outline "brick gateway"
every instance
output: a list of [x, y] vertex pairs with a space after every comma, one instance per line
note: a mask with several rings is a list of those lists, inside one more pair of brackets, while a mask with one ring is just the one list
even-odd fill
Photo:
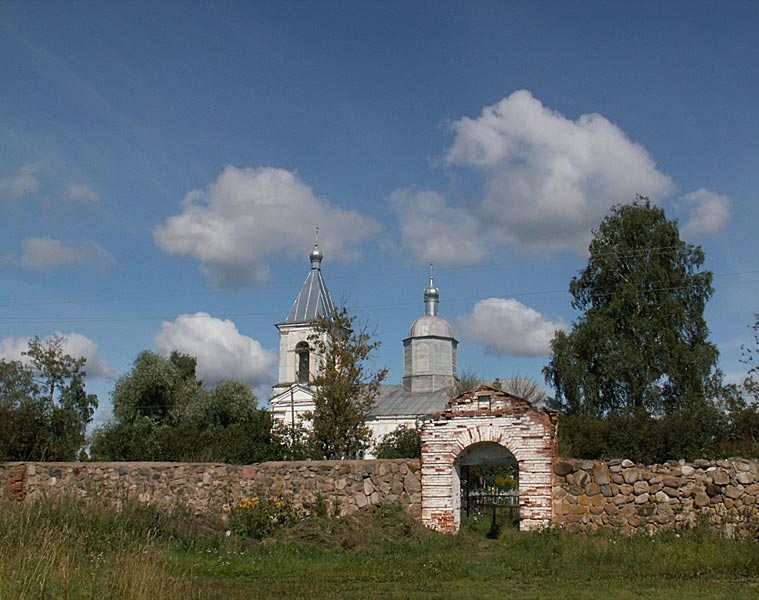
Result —
[[520, 499], [520, 529], [529, 530], [550, 526], [553, 516], [553, 464], [556, 452], [557, 411], [538, 409], [526, 401], [490, 387], [483, 386], [473, 392], [469, 392], [451, 400], [443, 411], [435, 415], [422, 429], [421, 479], [422, 487], [422, 523], [441, 532], [454, 533], [460, 528], [461, 510], [461, 466], [476, 457], [483, 463], [503, 453], [504, 448], [514, 456], [518, 463]]

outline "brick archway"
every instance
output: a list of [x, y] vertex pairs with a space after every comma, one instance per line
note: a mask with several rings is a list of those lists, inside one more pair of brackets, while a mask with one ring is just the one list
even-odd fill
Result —
[[518, 463], [520, 494], [520, 528], [526, 530], [549, 526], [553, 515], [552, 494], [552, 464], [556, 449], [557, 412], [547, 409], [537, 409], [526, 401], [489, 387], [483, 386], [473, 392], [469, 392], [451, 400], [444, 411], [436, 414], [422, 429], [421, 479], [422, 487], [422, 523], [442, 532], [456, 533], [460, 525], [460, 482], [456, 460], [465, 449], [484, 442], [492, 442], [504, 447], [513, 454]]

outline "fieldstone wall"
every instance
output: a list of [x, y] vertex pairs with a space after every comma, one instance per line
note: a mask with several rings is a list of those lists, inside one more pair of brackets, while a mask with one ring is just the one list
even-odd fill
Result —
[[336, 514], [345, 515], [370, 505], [399, 504], [411, 515], [418, 518], [421, 514], [420, 466], [418, 460], [368, 460], [364, 461], [327, 461], [271, 462], [245, 466], [218, 464], [154, 463], [0, 463], [0, 499], [23, 501], [43, 497], [71, 496], [93, 498], [118, 507], [125, 499], [171, 507], [183, 505], [198, 513], [227, 510], [244, 497], [286, 495], [297, 505], [310, 505], [320, 496]]
[[691, 528], [703, 520], [729, 537], [759, 537], [759, 461], [736, 458], [715, 461], [697, 460], [692, 463], [674, 460], [664, 464], [645, 466], [626, 460], [595, 461], [561, 460], [554, 461], [554, 524], [573, 530], [594, 532], [600, 530], [628, 533], [642, 532], [649, 533], [667, 529]]

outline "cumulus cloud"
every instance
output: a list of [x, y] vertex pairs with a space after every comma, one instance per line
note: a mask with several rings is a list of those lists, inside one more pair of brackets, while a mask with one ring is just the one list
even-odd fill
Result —
[[731, 202], [729, 197], [701, 188], [681, 197], [675, 203], [676, 208], [684, 210], [688, 215], [681, 228], [681, 232], [685, 236], [701, 234], [714, 234], [723, 229], [729, 219]]
[[23, 248], [20, 254], [12, 252], [5, 255], [3, 260], [7, 263], [14, 264], [31, 270], [46, 271], [61, 267], [76, 266], [90, 266], [99, 271], [104, 271], [111, 267], [115, 262], [111, 254], [99, 245], [93, 242], [82, 244], [66, 244], [53, 238], [26, 238], [23, 242]]
[[402, 242], [415, 261], [424, 262], [434, 261], [438, 265], [454, 266], [470, 264], [480, 261], [485, 255], [486, 248], [479, 233], [479, 226], [475, 218], [462, 209], [449, 207], [445, 198], [435, 191], [418, 191], [412, 188], [395, 190], [387, 199], [388, 206], [399, 222]]
[[273, 378], [272, 370], [277, 362], [277, 356], [272, 352], [263, 348], [257, 340], [241, 335], [232, 321], [213, 317], [204, 311], [193, 314], [182, 314], [173, 322], [163, 322], [155, 340], [159, 352], [167, 355], [174, 350], [197, 357], [198, 377], [208, 383], [215, 383], [223, 379], [238, 379], [247, 381], [255, 386], [270, 383]]
[[562, 321], [553, 321], [531, 308], [514, 299], [488, 298], [476, 304], [471, 314], [456, 319], [456, 331], [460, 336], [485, 346], [486, 352], [500, 356], [542, 356], [550, 353], [550, 342], [556, 330], [568, 328]]
[[98, 202], [100, 198], [99, 194], [90, 186], [86, 183], [70, 182], [66, 188], [64, 195], [65, 199], [76, 202], [93, 203]]
[[[89, 378], [100, 378], [110, 380], [114, 378], [114, 372], [107, 359], [99, 355], [99, 349], [96, 343], [82, 334], [72, 332], [68, 333], [56, 332], [55, 335], [63, 338], [63, 352], [75, 358], [85, 357], [86, 361], [85, 369]], [[28, 349], [31, 337], [6, 337], [0, 341], [0, 358], [7, 360], [19, 360], [26, 364], [30, 364], [29, 358], [22, 353]]]
[[355, 211], [343, 210], [318, 197], [297, 175], [287, 170], [267, 167], [239, 169], [229, 165], [206, 190], [193, 190], [182, 200], [182, 214], [171, 217], [162, 225], [154, 229], [154, 240], [159, 247], [170, 254], [192, 257], [200, 261], [202, 271], [214, 286], [225, 288], [264, 283], [268, 274], [267, 260], [273, 257], [302, 257], [314, 240], [314, 227], [320, 227], [320, 244], [328, 260], [347, 260], [358, 256], [357, 244], [378, 231], [379, 226], [377, 222]]
[[600, 114], [584, 114], [574, 121], [544, 106], [526, 90], [520, 90], [492, 106], [486, 107], [477, 119], [465, 117], [453, 124], [455, 138], [446, 158], [449, 164], [473, 168], [484, 176], [483, 197], [475, 209], [484, 230], [498, 243], [516, 243], [525, 248], [544, 250], [586, 247], [592, 228], [602, 220], [612, 205], [631, 201], [639, 193], [655, 199], [670, 195], [674, 189], [671, 179], [659, 170], [645, 148], [629, 139], [621, 129]]
[[41, 162], [27, 163], [20, 166], [17, 171], [7, 176], [0, 178], [0, 197], [5, 196], [17, 199], [35, 192], [39, 189], [39, 179], [37, 175], [41, 166]]
[[[630, 140], [620, 128], [600, 114], [584, 114], [574, 121], [546, 107], [527, 90], [520, 90], [491, 106], [485, 107], [477, 118], [465, 117], [452, 123], [454, 138], [446, 156], [446, 165], [474, 172], [481, 188], [467, 204], [453, 208], [438, 197], [436, 210], [443, 214], [434, 218], [453, 226], [456, 243], [467, 237], [476, 250], [462, 253], [461, 261], [477, 262], [486, 249], [494, 249], [501, 245], [514, 245], [524, 250], [541, 252], [564, 249], [585, 250], [592, 230], [608, 213], [611, 205], [633, 201], [636, 194], [646, 195], [655, 201], [671, 194], [675, 188], [669, 176], [658, 170], [656, 164], [644, 147]], [[415, 235], [404, 235], [403, 242], [416, 258], [420, 248], [436, 249], [437, 229], [421, 227], [412, 210], [412, 223], [404, 227]], [[407, 216], [395, 210], [401, 222]], [[427, 215], [417, 208], [417, 215]]]

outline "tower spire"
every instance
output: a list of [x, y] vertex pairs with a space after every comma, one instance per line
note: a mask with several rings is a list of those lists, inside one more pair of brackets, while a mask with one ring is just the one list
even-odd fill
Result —
[[311, 269], [320, 269], [321, 262], [323, 258], [323, 256], [318, 246], [318, 241], [319, 227], [315, 227], [315, 242], [314, 247], [309, 256], [311, 264]]
[[430, 316], [437, 316], [439, 299], [439, 290], [434, 286], [433, 271], [433, 266], [431, 262], [429, 264], [429, 285], [424, 291], [425, 313]]

